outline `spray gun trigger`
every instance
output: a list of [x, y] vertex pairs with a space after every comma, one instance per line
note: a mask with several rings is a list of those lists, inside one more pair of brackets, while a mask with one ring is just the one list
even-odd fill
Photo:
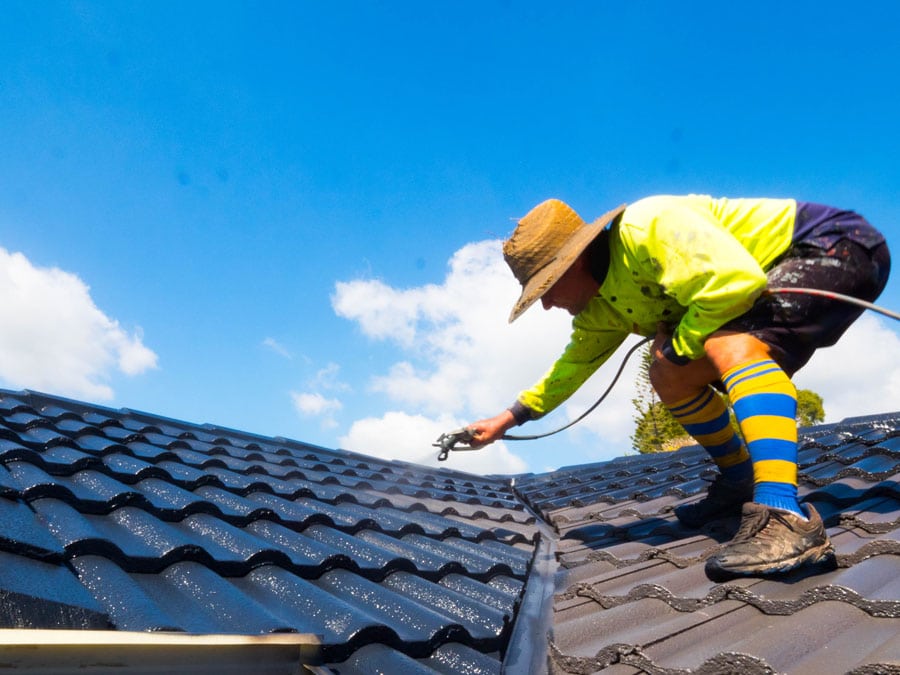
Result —
[[472, 432], [466, 427], [444, 433], [432, 445], [441, 449], [438, 455], [438, 461], [446, 461], [451, 450], [473, 450], [476, 448], [455, 448], [458, 443], [469, 445], [474, 439]]

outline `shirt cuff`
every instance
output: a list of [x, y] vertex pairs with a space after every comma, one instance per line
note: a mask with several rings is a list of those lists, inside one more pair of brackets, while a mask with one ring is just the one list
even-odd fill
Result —
[[508, 408], [508, 409], [512, 414], [516, 422], [517, 426], [536, 418], [536, 413], [531, 409], [520, 402], [521, 401], [516, 400], [513, 405]]
[[661, 352], [667, 360], [676, 365], [681, 366], [687, 365], [691, 361], [690, 357], [679, 355], [676, 351], [673, 344], [671, 336], [666, 338], [661, 348]]

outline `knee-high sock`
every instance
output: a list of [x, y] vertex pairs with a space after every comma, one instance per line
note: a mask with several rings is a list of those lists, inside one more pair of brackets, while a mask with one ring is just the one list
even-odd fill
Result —
[[711, 387], [706, 387], [700, 395], [681, 400], [669, 408], [670, 412], [692, 437], [710, 454], [723, 476], [736, 481], [752, 477], [752, 467], [749, 454], [741, 439], [733, 429], [727, 408], [722, 399]]
[[784, 371], [771, 359], [746, 362], [724, 373], [723, 380], [753, 464], [754, 482], [754, 501], [768, 506], [792, 511], [805, 517], [797, 497], [797, 456], [796, 389]]

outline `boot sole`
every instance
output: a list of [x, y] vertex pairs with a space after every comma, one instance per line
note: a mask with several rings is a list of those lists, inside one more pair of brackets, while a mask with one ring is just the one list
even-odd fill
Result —
[[806, 550], [794, 557], [775, 562], [761, 562], [756, 564], [728, 567], [723, 566], [716, 562], [715, 558], [711, 558], [707, 561], [706, 568], [707, 573], [711, 575], [734, 575], [738, 576], [751, 575], [759, 575], [784, 573], [806, 564], [816, 564], [834, 555], [834, 549], [831, 541], [827, 540], [821, 544]]

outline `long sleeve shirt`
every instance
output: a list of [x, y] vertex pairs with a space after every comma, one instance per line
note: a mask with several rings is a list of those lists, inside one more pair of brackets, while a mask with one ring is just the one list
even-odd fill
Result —
[[533, 418], [548, 413], [572, 395], [613, 353], [630, 334], [655, 335], [659, 321], [674, 325], [672, 344], [677, 354], [694, 360], [704, 355], [704, 340], [724, 324], [747, 311], [766, 286], [766, 270], [791, 246], [797, 203], [791, 199], [718, 199], [701, 195], [648, 197], [628, 206], [609, 232], [610, 262], [606, 278], [587, 307], [574, 318], [570, 342], [556, 362], [535, 385], [519, 394], [517, 403], [526, 407]]

